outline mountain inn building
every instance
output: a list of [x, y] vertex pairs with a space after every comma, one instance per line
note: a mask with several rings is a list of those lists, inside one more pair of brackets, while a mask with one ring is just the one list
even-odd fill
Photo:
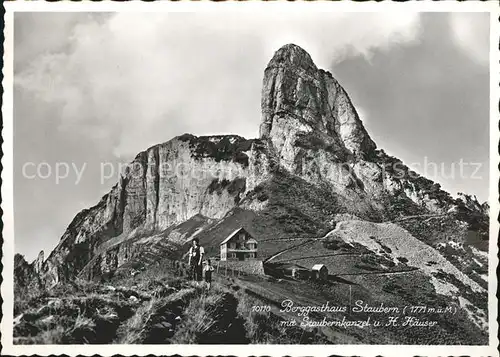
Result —
[[253, 260], [257, 258], [257, 241], [243, 228], [239, 228], [233, 232], [226, 238], [220, 243], [220, 261], [235, 260], [243, 261], [248, 260]]

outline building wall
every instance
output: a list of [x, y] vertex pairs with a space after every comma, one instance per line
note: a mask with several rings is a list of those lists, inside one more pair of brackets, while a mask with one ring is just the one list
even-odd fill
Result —
[[[244, 260], [255, 260], [257, 257], [257, 252], [233, 252], [231, 249], [227, 249], [226, 254], [226, 259], [224, 260], [240, 260], [240, 256], [244, 254]], [[222, 253], [221, 251], [221, 255], [222, 257]]]
[[227, 260], [227, 246], [228, 245], [224, 244], [220, 246], [220, 260], [224, 260], [223, 261]]
[[292, 277], [296, 279], [300, 279], [305, 280], [310, 278], [311, 276], [311, 272], [306, 270], [300, 269], [293, 269], [292, 272]]
[[313, 270], [312, 272], [312, 276], [316, 279], [327, 280], [328, 278], [328, 270], [325, 268], [324, 268], [320, 270]]

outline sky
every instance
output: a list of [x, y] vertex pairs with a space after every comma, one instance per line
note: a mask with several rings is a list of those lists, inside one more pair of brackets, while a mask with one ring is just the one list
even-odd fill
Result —
[[[415, 170], [438, 182], [452, 194], [463, 192], [476, 195], [481, 202], [488, 199], [489, 146], [489, 15], [481, 13], [326, 13], [312, 12], [272, 14], [239, 13], [223, 16], [213, 13], [15, 13], [14, 30], [14, 188], [15, 250], [32, 260], [44, 249], [46, 258], [58, 242], [73, 217], [80, 211], [97, 203], [117, 180], [120, 163], [127, 163], [140, 151], [184, 133], [200, 135], [233, 133], [249, 138], [257, 137], [260, 120], [260, 95], [264, 69], [275, 51], [284, 44], [295, 43], [309, 52], [317, 65], [331, 72], [348, 92], [366, 128], [377, 145]], [[458, 174], [460, 162], [463, 174]]]

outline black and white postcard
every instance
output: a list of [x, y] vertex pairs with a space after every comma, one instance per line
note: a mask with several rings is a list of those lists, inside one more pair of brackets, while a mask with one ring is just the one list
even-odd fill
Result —
[[114, 354], [247, 355], [498, 355], [496, 281], [498, 221], [498, 6], [494, 2], [381, 4], [311, 2], [235, 3], [188, 2], [7, 2], [4, 55], [2, 210], [3, 214], [2, 353], [17, 355], [110, 355]]

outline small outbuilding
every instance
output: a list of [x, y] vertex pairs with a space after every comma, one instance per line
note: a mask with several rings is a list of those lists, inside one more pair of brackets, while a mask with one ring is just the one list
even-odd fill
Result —
[[315, 280], [327, 280], [328, 278], [328, 271], [327, 267], [323, 264], [316, 264], [312, 267], [311, 272], [311, 278]]

